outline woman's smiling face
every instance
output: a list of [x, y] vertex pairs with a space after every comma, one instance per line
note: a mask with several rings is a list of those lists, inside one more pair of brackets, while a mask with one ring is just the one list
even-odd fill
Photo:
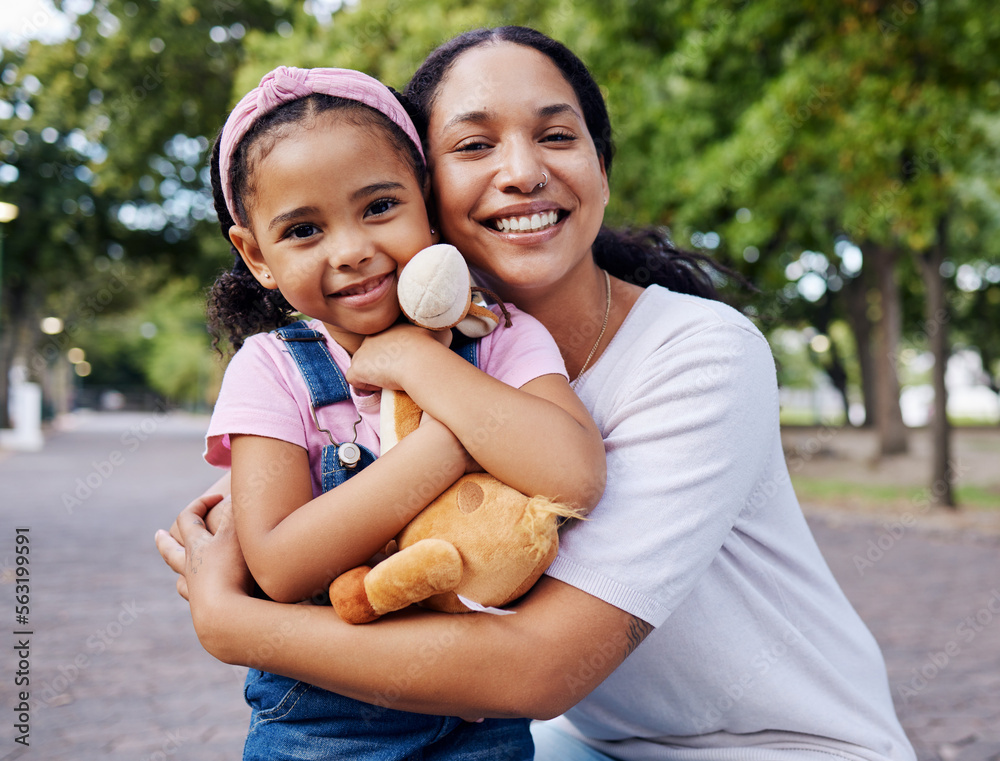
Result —
[[577, 269], [591, 264], [590, 248], [600, 228], [608, 192], [607, 177], [588, 130], [574, 89], [548, 57], [532, 48], [506, 42], [476, 46], [458, 57], [436, 91], [428, 125], [429, 163], [443, 238], [454, 244], [502, 296], [513, 298], [552, 288]]

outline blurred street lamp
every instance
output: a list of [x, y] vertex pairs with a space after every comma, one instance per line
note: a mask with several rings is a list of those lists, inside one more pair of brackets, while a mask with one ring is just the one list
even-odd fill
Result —
[[47, 335], [56, 335], [62, 332], [64, 326], [63, 322], [59, 317], [49, 316], [42, 319], [40, 323], [40, 329]]

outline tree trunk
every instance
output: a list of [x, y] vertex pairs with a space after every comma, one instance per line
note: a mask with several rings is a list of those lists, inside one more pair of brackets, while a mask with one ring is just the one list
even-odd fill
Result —
[[0, 428], [10, 428], [12, 422], [9, 416], [10, 386], [10, 374], [18, 344], [17, 338], [20, 332], [19, 318], [22, 313], [23, 299], [20, 293], [16, 291], [8, 290], [3, 294], [0, 316]]
[[845, 419], [844, 425], [848, 426], [852, 425], [850, 421], [850, 402], [847, 382], [848, 378], [847, 373], [834, 342], [831, 340], [829, 352], [830, 356], [829, 363], [824, 366], [824, 369], [841, 398], [844, 409]]
[[876, 418], [881, 457], [904, 453], [908, 450], [907, 433], [902, 417], [899, 400], [900, 390], [897, 372], [897, 361], [898, 345], [902, 329], [902, 315], [901, 302], [895, 271], [898, 254], [895, 249], [884, 247], [873, 247], [872, 250], [880, 299], [881, 314], [874, 326], [873, 337], [875, 380], [877, 405]]
[[[994, 361], [993, 355], [980, 344], [979, 350], [982, 363], [984, 370], [985, 382], [988, 387], [998, 398], [998, 406], [1000, 406], [1000, 377], [995, 377], [990, 369], [993, 365]], [[1000, 425], [1000, 417], [998, 417], [998, 425]]]
[[10, 428], [11, 423], [8, 412], [10, 393], [9, 377], [13, 352], [13, 342], [12, 338], [13, 332], [10, 325], [5, 323], [0, 334], [0, 429]]
[[947, 332], [949, 316], [945, 295], [945, 284], [940, 272], [945, 256], [947, 244], [947, 218], [942, 218], [938, 225], [938, 239], [936, 245], [921, 255], [920, 261], [926, 296], [926, 321], [924, 327], [934, 359], [933, 373], [934, 401], [931, 423], [933, 446], [931, 493], [936, 503], [955, 509], [956, 505], [953, 492], [950, 448], [951, 426], [947, 416], [947, 390], [945, 384], [946, 367], [950, 352]]
[[830, 341], [826, 361], [818, 360], [821, 366], [840, 396], [844, 407], [845, 425], [851, 425], [849, 417], [850, 406], [847, 383], [848, 377], [836, 345], [830, 333], [830, 325], [833, 317], [834, 305], [833, 293], [828, 290], [819, 305], [813, 321], [815, 328], [821, 333], [826, 335]]
[[875, 387], [875, 375], [872, 351], [871, 320], [868, 314], [868, 270], [863, 270], [856, 277], [847, 279], [843, 290], [847, 303], [847, 317], [855, 342], [861, 378], [861, 388], [866, 418], [860, 427], [870, 428], [874, 426], [876, 418], [877, 402]]

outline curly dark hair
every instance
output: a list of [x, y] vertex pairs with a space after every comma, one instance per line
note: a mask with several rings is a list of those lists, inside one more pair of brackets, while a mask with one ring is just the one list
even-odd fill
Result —
[[[426, 144], [429, 118], [440, 84], [461, 55], [472, 48], [506, 42], [532, 48], [548, 57], [571, 85], [580, 103], [588, 130], [610, 180], [615, 149], [608, 111], [601, 91], [584, 63], [563, 44], [533, 29], [517, 25], [472, 30], [457, 36], [434, 50], [415, 73], [404, 91], [414, 110], [414, 121]], [[616, 230], [603, 225], [591, 247], [596, 264], [618, 278], [644, 287], [655, 283], [677, 292], [721, 300], [715, 283], [728, 278], [746, 284], [741, 276], [708, 256], [676, 248], [665, 229], [654, 227], [638, 230]]]
[[[427, 178], [426, 168], [420, 152], [403, 130], [382, 113], [360, 102], [320, 93], [314, 93], [286, 103], [261, 117], [240, 141], [232, 157], [230, 175], [234, 206], [238, 217], [249, 225], [250, 213], [257, 188], [254, 170], [291, 126], [328, 111], [337, 111], [347, 123], [360, 128], [379, 130], [413, 170], [418, 183], [423, 186]], [[219, 164], [221, 130], [213, 148], [210, 166], [213, 199], [222, 234], [230, 245], [234, 260], [233, 268], [218, 275], [207, 296], [207, 320], [214, 347], [221, 353], [220, 342], [227, 341], [235, 352], [249, 336], [289, 324], [296, 320], [296, 310], [277, 289], [267, 289], [259, 284], [230, 240], [230, 229], [237, 224], [230, 214], [223, 195]], [[402, 96], [393, 92], [406, 108], [408, 104]]]

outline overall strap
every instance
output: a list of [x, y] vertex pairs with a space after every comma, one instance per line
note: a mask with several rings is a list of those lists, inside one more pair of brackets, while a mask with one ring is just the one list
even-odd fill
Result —
[[339, 485], [374, 461], [376, 456], [364, 446], [354, 443], [335, 442], [329, 430], [320, 427], [315, 409], [333, 404], [351, 400], [349, 385], [327, 348], [323, 334], [308, 327], [303, 320], [275, 330], [278, 338], [284, 342], [307, 386], [310, 397], [312, 419], [318, 430], [327, 434], [332, 443], [323, 446], [321, 457], [321, 485], [324, 493]]
[[464, 359], [479, 368], [479, 347], [480, 339], [467, 337], [455, 330], [451, 346], [452, 350], [458, 354]]
[[326, 346], [323, 334], [308, 327], [302, 320], [276, 330], [277, 337], [284, 342], [306, 383], [309, 393], [312, 406], [315, 409], [351, 399], [349, 386]]
[[321, 456], [321, 485], [324, 493], [342, 484], [348, 479], [375, 461], [376, 457], [369, 449], [361, 445], [352, 445], [357, 447], [360, 459], [353, 467], [347, 467], [339, 457], [339, 446], [333, 445], [324, 445]]

